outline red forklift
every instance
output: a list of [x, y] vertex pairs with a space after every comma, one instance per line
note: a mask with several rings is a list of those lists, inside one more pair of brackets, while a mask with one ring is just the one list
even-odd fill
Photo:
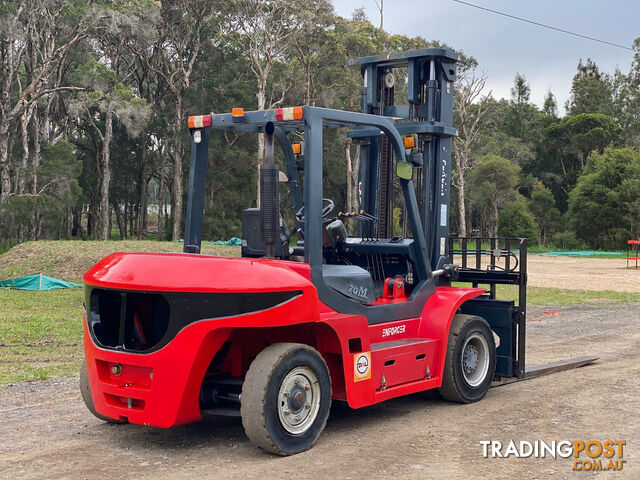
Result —
[[[483, 398], [493, 383], [525, 378], [550, 371], [525, 369], [526, 239], [454, 239], [449, 237], [449, 208], [453, 94], [457, 55], [449, 49], [428, 49], [354, 60], [363, 73], [362, 113], [307, 106], [193, 116], [188, 119], [192, 142], [184, 253], [115, 253], [100, 261], [85, 274], [84, 333], [85, 358], [80, 379], [81, 394], [90, 412], [106, 421], [166, 428], [201, 420], [204, 415], [239, 415], [249, 440], [264, 450], [283, 456], [310, 449], [326, 425], [332, 400], [346, 401], [351, 408], [360, 408], [404, 395], [436, 389], [444, 399], [467, 404]], [[200, 255], [210, 134], [215, 130], [256, 133], [265, 137], [265, 155], [260, 170], [260, 206], [242, 214], [242, 258]], [[336, 213], [333, 200], [323, 197], [323, 140], [328, 130], [344, 127], [361, 148], [357, 211]], [[294, 243], [281, 211], [280, 179], [284, 176], [297, 239]], [[519, 303], [496, 299], [496, 284], [519, 284]], [[293, 131], [305, 135], [302, 150], [291, 144]], [[280, 173], [274, 147], [280, 148], [285, 171]], [[394, 218], [400, 211], [402, 232], [393, 232]], [[395, 106], [395, 98], [406, 91], [408, 104]], [[357, 235], [349, 236], [346, 219], [357, 224]], [[469, 287], [452, 286], [452, 281], [469, 282]]]

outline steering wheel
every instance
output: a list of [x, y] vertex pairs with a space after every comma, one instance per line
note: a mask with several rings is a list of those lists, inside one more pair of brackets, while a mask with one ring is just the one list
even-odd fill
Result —
[[[328, 198], [322, 198], [322, 204], [323, 206], [321, 211], [323, 219], [327, 217], [334, 209], [335, 206], [333, 201]], [[298, 211], [295, 215], [296, 221], [302, 226], [305, 222], [305, 217], [304, 213], [305, 207], [304, 204]]]

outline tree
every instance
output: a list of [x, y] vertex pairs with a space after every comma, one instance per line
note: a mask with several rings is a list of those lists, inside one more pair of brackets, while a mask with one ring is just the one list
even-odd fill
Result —
[[578, 176], [586, 164], [588, 156], [594, 151], [601, 153], [609, 145], [616, 145], [622, 140], [622, 129], [608, 116], [601, 114], [581, 114], [573, 116], [567, 116], [547, 127], [544, 133], [540, 150], [540, 157], [536, 166], [533, 170], [533, 174], [547, 183], [551, 188], [556, 198], [556, 202], [561, 211], [566, 211], [568, 194], [576, 183]]
[[525, 198], [520, 195], [516, 195], [514, 199], [505, 204], [504, 208], [499, 212], [498, 225], [498, 234], [502, 237], [508, 237], [527, 238], [530, 245], [536, 245], [538, 242], [538, 235], [536, 222], [527, 205]]
[[555, 204], [555, 200], [551, 191], [544, 186], [540, 181], [533, 188], [529, 205], [529, 209], [533, 215], [538, 228], [539, 244], [548, 245], [552, 235], [557, 227], [558, 222], [560, 221], [561, 215]]
[[593, 248], [624, 248], [627, 239], [640, 237], [640, 150], [627, 148], [606, 148], [602, 154], [593, 154], [590, 158], [587, 166], [570, 195], [569, 208], [569, 218], [577, 236]]
[[575, 115], [589, 113], [598, 113], [609, 115], [613, 114], [612, 91], [612, 82], [609, 75], [601, 73], [595, 62], [588, 58], [585, 64], [580, 58], [577, 68], [577, 72], [573, 79], [569, 100], [566, 103], [565, 107], [569, 115]]
[[[110, 197], [112, 168], [111, 163], [111, 146], [113, 134], [113, 125], [114, 119], [118, 119], [127, 129], [131, 135], [136, 136], [142, 131], [148, 118], [149, 112], [144, 100], [134, 97], [130, 90], [117, 80], [117, 70], [110, 69], [100, 62], [91, 61], [77, 69], [76, 74], [77, 82], [84, 84], [89, 91], [79, 96], [77, 101], [70, 105], [70, 113], [83, 117], [95, 142], [100, 146], [98, 169], [101, 178], [100, 187], [100, 238], [107, 241], [110, 237]], [[117, 66], [119, 62], [118, 54], [113, 57], [112, 65]], [[96, 114], [100, 115], [102, 121], [99, 124], [96, 120]]]
[[558, 111], [556, 98], [550, 90], [548, 90], [545, 96], [542, 111], [545, 114], [551, 117], [556, 118], [558, 117]]
[[[250, 62], [250, 68], [256, 81], [256, 97], [257, 109], [274, 108], [283, 102], [287, 87], [282, 90], [282, 96], [272, 101], [267, 106], [267, 88], [270, 77], [275, 65], [285, 57], [298, 26], [294, 3], [282, 0], [238, 0], [229, 16], [229, 25], [231, 29], [240, 33], [238, 40], [240, 45], [247, 55]], [[258, 150], [257, 173], [259, 169], [259, 164], [264, 155], [264, 139], [263, 135], [258, 135]], [[260, 198], [259, 187], [259, 173], [257, 177], [258, 203]]]
[[214, 5], [212, 0], [186, 0], [182, 2], [161, 1], [160, 20], [156, 25], [158, 37], [157, 42], [153, 49], [153, 58], [149, 65], [160, 77], [174, 97], [174, 112], [172, 124], [172, 148], [165, 151], [172, 157], [173, 175], [171, 215], [173, 219], [172, 240], [181, 239], [181, 226], [183, 198], [183, 170], [185, 151], [183, 136], [185, 129], [184, 100], [191, 83], [191, 77], [201, 49], [203, 34]]
[[517, 73], [514, 79], [514, 83], [511, 89], [511, 98], [509, 104], [509, 108], [502, 120], [505, 133], [518, 138], [524, 139], [527, 135], [527, 130], [533, 118], [538, 111], [530, 102], [530, 96], [531, 88], [523, 74]]
[[499, 211], [507, 202], [514, 198], [521, 168], [508, 160], [493, 154], [489, 154], [482, 157], [471, 172], [470, 178], [472, 189], [472, 198], [475, 210], [480, 219], [480, 223], [491, 236], [497, 236]]
[[[57, 73], [56, 69], [61, 65], [73, 46], [89, 35], [93, 28], [108, 17], [104, 11], [81, 2], [58, 0], [53, 1], [37, 0], [30, 0], [23, 2], [3, 2], [0, 6], [3, 26], [0, 30], [0, 201], [5, 199], [12, 191], [9, 160], [9, 131], [12, 120], [21, 117], [23, 131], [28, 125], [35, 103], [42, 97], [55, 92], [79, 90], [76, 86], [51, 85], [51, 80]], [[26, 61], [28, 81], [23, 84], [21, 66]]]
[[475, 67], [459, 74], [456, 80], [456, 85], [454, 99], [454, 111], [455, 125], [460, 133], [453, 141], [453, 154], [455, 165], [455, 175], [452, 182], [458, 193], [459, 234], [463, 237], [467, 237], [467, 217], [465, 204], [467, 197], [465, 182], [465, 174], [474, 166], [477, 142], [486, 124], [487, 113], [492, 104], [489, 100], [492, 92], [483, 93], [486, 83], [486, 73], [478, 74]]
[[630, 70], [628, 74], [624, 74], [618, 68], [614, 74], [613, 84], [614, 110], [613, 116], [624, 129], [629, 142], [636, 145], [640, 144], [640, 36], [633, 42], [634, 55]]

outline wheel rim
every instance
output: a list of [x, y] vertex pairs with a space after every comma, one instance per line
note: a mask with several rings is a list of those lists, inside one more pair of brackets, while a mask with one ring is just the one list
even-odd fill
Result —
[[463, 346], [461, 355], [462, 373], [467, 383], [472, 387], [476, 387], [483, 383], [486, 377], [489, 367], [489, 361], [490, 357], [488, 344], [486, 338], [479, 333], [472, 333], [466, 340]]
[[282, 381], [278, 394], [278, 414], [281, 425], [289, 433], [296, 435], [306, 432], [313, 424], [318, 414], [320, 404], [321, 390], [317, 376], [310, 368], [299, 366], [291, 370]]

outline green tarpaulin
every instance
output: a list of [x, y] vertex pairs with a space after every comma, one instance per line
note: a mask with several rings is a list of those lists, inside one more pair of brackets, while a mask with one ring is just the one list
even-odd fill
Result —
[[70, 288], [82, 288], [82, 285], [72, 283], [46, 276], [42, 274], [33, 275], [0, 281], [0, 288], [4, 288], [26, 290], [48, 290]]

